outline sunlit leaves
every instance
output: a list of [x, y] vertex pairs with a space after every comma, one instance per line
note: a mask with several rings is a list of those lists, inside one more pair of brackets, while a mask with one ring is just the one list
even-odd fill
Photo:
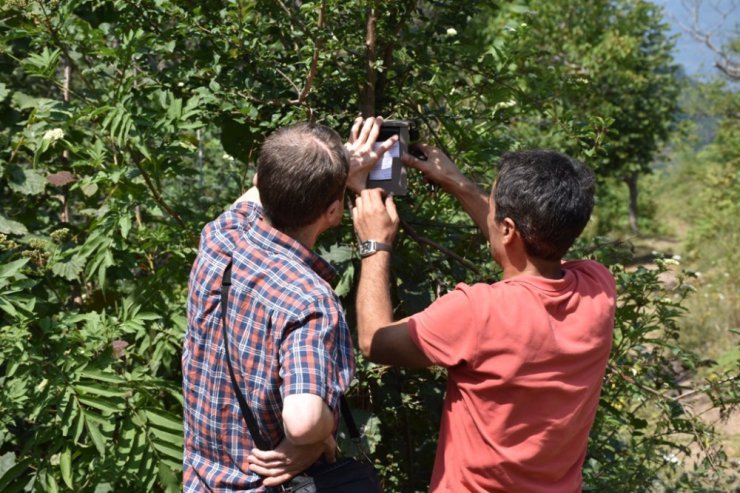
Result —
[[50, 76], [55, 70], [59, 60], [61, 52], [58, 48], [51, 50], [47, 46], [39, 53], [32, 53], [21, 63], [29, 74], [44, 77]]

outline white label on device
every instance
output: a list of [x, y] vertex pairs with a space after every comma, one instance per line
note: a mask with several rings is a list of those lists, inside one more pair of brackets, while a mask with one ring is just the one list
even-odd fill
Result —
[[[369, 180], [383, 181], [392, 179], [392, 165], [394, 157], [400, 157], [400, 146], [397, 141], [388, 151], [386, 151], [382, 158], [369, 173]], [[381, 144], [376, 142], [373, 147], [375, 151]]]

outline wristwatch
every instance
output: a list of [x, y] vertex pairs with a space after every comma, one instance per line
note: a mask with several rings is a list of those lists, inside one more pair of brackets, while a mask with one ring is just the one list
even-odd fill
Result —
[[392, 252], [392, 247], [390, 245], [373, 240], [369, 240], [360, 242], [359, 249], [360, 256], [363, 258], [370, 256], [374, 254], [378, 251], [383, 251]]

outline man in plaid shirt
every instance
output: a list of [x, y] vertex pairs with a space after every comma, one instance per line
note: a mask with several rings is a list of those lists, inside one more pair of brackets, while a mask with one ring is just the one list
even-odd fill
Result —
[[[321, 125], [301, 124], [281, 129], [266, 138], [258, 158], [256, 184], [228, 210], [203, 229], [199, 251], [189, 278], [188, 327], [182, 357], [184, 404], [184, 492], [266, 491], [300, 473], [324, 455], [332, 461], [335, 450], [334, 433], [338, 419], [339, 395], [347, 389], [354, 372], [352, 342], [340, 303], [329, 283], [335, 270], [311, 250], [320, 234], [341, 222], [345, 187], [361, 191], [370, 168], [396, 142], [394, 137], [373, 149], [383, 119], [356, 120], [348, 143], [344, 146], [335, 131]], [[235, 396], [223, 350], [228, 349], [239, 386], [257, 420], [263, 437], [272, 444], [274, 450], [256, 451]], [[232, 284], [227, 315], [230, 347], [225, 348], [221, 326], [221, 287], [224, 269], [232, 261]]]

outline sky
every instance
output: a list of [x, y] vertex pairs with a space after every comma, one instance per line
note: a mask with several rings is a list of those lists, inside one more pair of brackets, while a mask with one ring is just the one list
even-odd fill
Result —
[[[719, 72], [714, 65], [718, 57], [702, 43], [693, 38], [681, 28], [679, 24], [691, 25], [692, 19], [692, 13], [690, 5], [698, 0], [653, 0], [653, 3], [664, 6], [666, 21], [672, 25], [671, 33], [678, 35], [675, 51], [675, 58], [684, 68], [687, 74], [701, 78], [718, 76]], [[705, 32], [715, 33], [711, 38], [715, 44], [720, 45], [733, 34], [737, 37], [740, 20], [740, 0], [704, 0], [700, 2], [699, 17], [699, 26]]]

